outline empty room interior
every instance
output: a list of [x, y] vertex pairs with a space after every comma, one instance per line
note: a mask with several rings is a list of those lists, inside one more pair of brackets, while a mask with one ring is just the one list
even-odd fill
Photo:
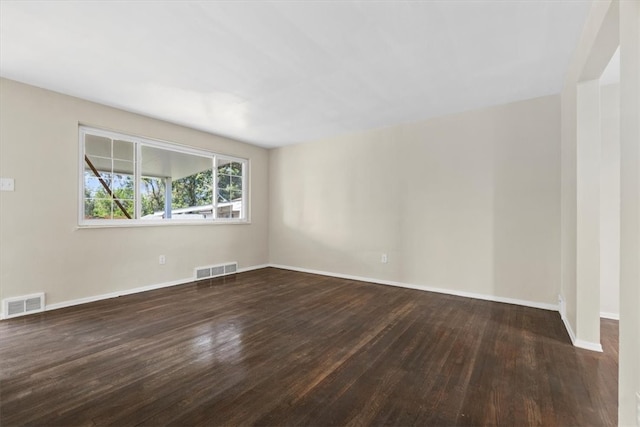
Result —
[[488, 1], [154, 1], [0, 1], [0, 425], [546, 425], [615, 425], [640, 427], [640, 1], [631, 0]]

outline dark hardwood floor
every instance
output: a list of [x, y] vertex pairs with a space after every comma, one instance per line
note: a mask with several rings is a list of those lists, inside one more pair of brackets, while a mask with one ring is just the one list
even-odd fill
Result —
[[603, 354], [574, 348], [556, 312], [268, 268], [226, 278], [167, 288], [0, 322], [0, 426], [27, 425], [309, 425], [545, 425], [617, 425], [618, 326], [616, 321], [602, 321]]

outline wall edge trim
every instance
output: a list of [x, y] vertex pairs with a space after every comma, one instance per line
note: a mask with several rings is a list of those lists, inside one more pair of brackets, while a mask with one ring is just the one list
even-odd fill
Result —
[[553, 304], [522, 300], [491, 295], [459, 291], [443, 288], [392, 281], [338, 273], [329, 272], [304, 268], [275, 264], [271, 263], [270, 267], [313, 274], [366, 282], [399, 287], [463, 297], [523, 306], [553, 311], [559, 311], [559, 304]]
[[606, 319], [614, 320], [618, 320], [619, 322], [619, 313], [605, 312], [600, 312], [600, 317]]
[[562, 321], [573, 345], [576, 346], [576, 339], [575, 334], [570, 324], [567, 319], [566, 314], [561, 311], [560, 313]]
[[596, 343], [583, 340], [577, 339], [575, 334], [570, 324], [567, 319], [566, 314], [564, 311], [564, 299], [562, 295], [560, 295], [560, 313], [562, 321], [569, 336], [572, 344], [575, 347], [597, 352], [603, 352], [603, 349], [600, 343]]
[[603, 349], [600, 343], [596, 343], [582, 340], [581, 339], [577, 339], [574, 344], [575, 347], [597, 352], [603, 352]]
[[153, 290], [194, 282], [194, 279], [191, 277], [165, 282], [139, 287], [121, 290], [103, 294], [70, 300], [64, 301], [59, 303], [49, 304], [45, 305], [45, 311], [55, 310], [72, 306], [85, 304], [87, 303], [129, 295], [143, 292]]
[[[72, 306], [79, 305], [102, 300], [154, 290], [179, 285], [196, 282], [196, 280], [192, 277], [186, 278], [139, 287], [103, 294], [66, 301], [53, 304], [49, 304], [45, 306], [45, 311], [49, 311]], [[237, 269], [237, 273], [241, 273], [269, 267], [268, 263], [259, 265], [246, 267]]]

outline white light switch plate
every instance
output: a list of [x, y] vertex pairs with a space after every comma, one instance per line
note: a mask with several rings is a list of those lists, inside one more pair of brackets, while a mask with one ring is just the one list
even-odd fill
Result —
[[12, 178], [0, 178], [0, 191], [14, 191], [15, 184], [14, 183], [14, 179]]

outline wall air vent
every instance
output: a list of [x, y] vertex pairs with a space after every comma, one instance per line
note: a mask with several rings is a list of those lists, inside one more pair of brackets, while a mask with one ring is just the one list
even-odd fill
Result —
[[201, 279], [211, 277], [211, 268], [207, 268], [197, 268], [196, 271], [196, 279]]
[[4, 299], [2, 302], [3, 310], [3, 317], [6, 319], [25, 315], [44, 311], [45, 307], [45, 293], [38, 293], [29, 295]]
[[237, 262], [231, 262], [233, 263], [228, 263], [209, 266], [199, 267], [195, 268], [195, 279], [199, 280], [218, 277], [229, 275], [237, 272]]

